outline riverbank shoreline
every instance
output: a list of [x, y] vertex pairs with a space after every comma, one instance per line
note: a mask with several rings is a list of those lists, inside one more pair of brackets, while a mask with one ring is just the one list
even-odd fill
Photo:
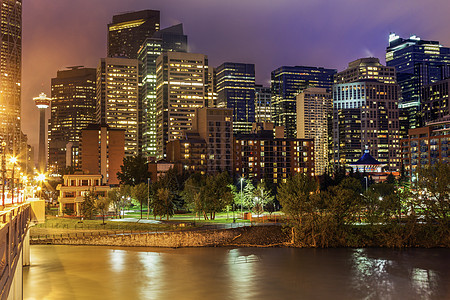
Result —
[[91, 235], [84, 233], [76, 234], [75, 236], [68, 234], [49, 235], [44, 237], [30, 238], [30, 244], [35, 245], [39, 244], [44, 245], [89, 245], [102, 246], [125, 247], [154, 247], [171, 248], [194, 247], [221, 247], [228, 246], [251, 247], [284, 247], [289, 245], [290, 236], [286, 234], [282, 226], [276, 225], [265, 225], [261, 226], [251, 226], [227, 229], [191, 230], [164, 232], [110, 232], [106, 231], [102, 233]]
[[[331, 244], [326, 247], [312, 245], [298, 240], [294, 241], [295, 231], [290, 227], [283, 226], [279, 225], [263, 225], [221, 229], [196, 229], [173, 231], [147, 232], [131, 231], [98, 231], [94, 232], [67, 230], [67, 234], [61, 229], [58, 234], [39, 236], [31, 236], [30, 245], [81, 245], [123, 247], [145, 247], [168, 248], [223, 247], [257, 247], [261, 248], [278, 247], [301, 248], [395, 248], [399, 249], [414, 248], [450, 248], [446, 240], [432, 240], [419, 230], [414, 240], [402, 241], [402, 235], [397, 232], [391, 231], [386, 228], [378, 233], [378, 236], [373, 234], [369, 235], [365, 228], [354, 228], [347, 238], [338, 244]], [[399, 238], [397, 242], [391, 240]], [[386, 235], [390, 236], [386, 240]]]

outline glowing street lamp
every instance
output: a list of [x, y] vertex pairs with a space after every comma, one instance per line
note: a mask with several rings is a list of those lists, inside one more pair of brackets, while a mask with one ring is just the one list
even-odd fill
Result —
[[241, 196], [240, 194], [241, 198], [240, 196], [241, 200], [241, 215], [243, 212], [243, 183], [244, 179], [242, 176], [240, 180], [241, 186], [241, 194], [240, 192]]
[[42, 183], [45, 181], [46, 177], [44, 173], [39, 173], [37, 177], [37, 179], [39, 182], [40, 186], [38, 188], [39, 193], [40, 191], [39, 195], [39, 198], [42, 198]]
[[17, 162], [17, 157], [14, 157], [14, 156], [10, 158], [10, 163], [12, 163], [12, 175], [11, 192], [11, 204], [14, 204], [14, 175], [15, 165]]
[[5, 159], [6, 143], [4, 140], [1, 145], [2, 147], [2, 162], [1, 166], [2, 170], [2, 206], [5, 207], [5, 180], [6, 164]]

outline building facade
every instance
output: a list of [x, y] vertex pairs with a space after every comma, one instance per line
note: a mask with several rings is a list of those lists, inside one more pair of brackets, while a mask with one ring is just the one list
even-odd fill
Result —
[[387, 165], [388, 170], [393, 171], [398, 171], [400, 166], [399, 153], [399, 146], [401, 135], [400, 128], [398, 102], [399, 89], [398, 85], [379, 82], [375, 80], [369, 80], [350, 83], [336, 84], [333, 89], [333, 156], [335, 164], [346, 165], [356, 162], [359, 159], [367, 144], [372, 155], [382, 163]]
[[408, 111], [409, 128], [413, 128], [421, 126], [420, 114], [421, 98], [421, 89], [425, 86], [450, 77], [450, 48], [444, 47], [437, 41], [427, 41], [413, 35], [406, 39], [400, 37], [392, 32], [389, 37], [389, 45], [386, 49], [386, 62], [387, 66], [395, 67], [397, 72], [397, 81], [401, 88], [400, 108]]
[[328, 169], [330, 160], [330, 145], [331, 137], [329, 134], [331, 128], [333, 109], [332, 93], [323, 88], [316, 88], [312, 87], [304, 90], [297, 95], [297, 138], [304, 139], [314, 139], [314, 158], [316, 175], [321, 175]]
[[207, 56], [202, 54], [174, 52], [164, 52], [157, 58], [156, 99], [156, 137], [157, 159], [163, 159], [166, 155], [166, 144], [171, 141], [177, 139], [182, 139], [185, 131], [191, 130], [196, 108], [204, 107], [207, 100], [208, 62]]
[[283, 132], [283, 128], [274, 128], [273, 123], [263, 123], [265, 124], [255, 126], [253, 133], [235, 135], [233, 143], [234, 161], [233, 165], [234, 173], [239, 176], [259, 180], [263, 179], [274, 184], [285, 182], [288, 177], [300, 173], [304, 173], [311, 176], [315, 176], [314, 161], [314, 143], [313, 139], [302, 139], [284, 138]]
[[96, 124], [108, 124], [113, 129], [125, 129], [125, 156], [134, 156], [138, 154], [138, 59], [112, 58], [102, 58], [97, 69], [97, 82], [96, 91], [97, 95], [96, 112]]
[[422, 87], [422, 92], [421, 96], [422, 102], [421, 116], [423, 124], [426, 124], [440, 120], [443, 120], [450, 117], [449, 96], [450, 78]]
[[108, 38], [107, 57], [122, 57], [136, 59], [139, 49], [145, 40], [146, 39], [151, 37], [160, 29], [160, 12], [155, 10], [142, 10], [144, 11], [131, 12], [113, 16], [112, 21], [108, 26]]
[[193, 131], [198, 132], [200, 137], [204, 139], [206, 143], [207, 161], [207, 173], [209, 174], [226, 171], [230, 173], [232, 172], [233, 164], [233, 153], [232, 149], [233, 135], [233, 110], [228, 108], [207, 108], [205, 107], [196, 109], [196, 116], [193, 125]]
[[182, 139], [178, 139], [168, 142], [166, 147], [167, 159], [171, 164], [172, 162], [179, 173], [183, 170], [195, 172], [199, 172], [202, 174], [206, 174], [207, 170], [207, 148], [206, 141], [196, 131], [186, 131]]
[[141, 81], [139, 95], [139, 144], [140, 152], [146, 157], [156, 158], [156, 59], [163, 51], [170, 52], [187, 52], [187, 37], [183, 32], [183, 28], [182, 23], [159, 31], [150, 38], [146, 39], [138, 52], [138, 59], [140, 62], [139, 72]]
[[[90, 124], [95, 122], [96, 94], [96, 68], [71, 67], [67, 70], [62, 70], [57, 72], [57, 76], [51, 79], [51, 96], [52, 100], [51, 111], [48, 127], [48, 162], [49, 168], [52, 172], [61, 174], [62, 169], [68, 166], [79, 167], [79, 142], [81, 135], [81, 130], [85, 128]], [[66, 161], [66, 154], [69, 153], [69, 160]], [[67, 146], [69, 142], [71, 146], [69, 152]]]
[[113, 129], [105, 124], [92, 124], [81, 131], [80, 146], [80, 169], [88, 174], [100, 174], [102, 177], [102, 182], [105, 184], [115, 185], [119, 184], [119, 180], [117, 177], [117, 172], [121, 171], [120, 165], [122, 165], [125, 154], [125, 129]]
[[292, 138], [296, 138], [297, 134], [296, 133], [296, 95], [308, 87], [314, 87], [325, 88], [328, 90], [332, 90], [333, 81], [333, 77], [336, 72], [336, 69], [328, 69], [320, 67], [296, 66], [283, 66], [271, 72], [272, 107], [273, 109], [273, 120], [276, 125], [285, 126], [286, 133], [286, 137]]
[[425, 127], [410, 129], [407, 138], [401, 141], [401, 157], [402, 169], [411, 180], [414, 181], [416, 177], [416, 172], [419, 167], [432, 165], [438, 162], [450, 163], [450, 119], [449, 119], [438, 122], [432, 123]]
[[22, 1], [0, 0], [0, 36], [1, 40], [0, 55], [0, 143], [6, 142], [6, 146], [1, 149], [14, 155], [23, 154], [26, 152], [26, 148], [21, 147], [23, 136], [21, 132], [21, 80], [22, 36]]
[[271, 95], [271, 91], [270, 87], [265, 87], [261, 85], [255, 85], [255, 122], [257, 123], [272, 122], [272, 114]]
[[254, 64], [249, 64], [226, 62], [216, 68], [216, 75], [217, 103], [217, 107], [228, 108], [233, 109], [233, 130], [235, 133], [244, 132], [250, 132], [252, 124], [255, 120], [255, 68]]
[[81, 216], [81, 209], [86, 193], [92, 192], [95, 196], [106, 197], [111, 186], [102, 184], [102, 176], [97, 174], [88, 175], [84, 174], [75, 174], [73, 175], [63, 175], [63, 183], [58, 185], [56, 189], [59, 191], [58, 204], [59, 202], [59, 215], [69, 214], [73, 214], [77, 216]]

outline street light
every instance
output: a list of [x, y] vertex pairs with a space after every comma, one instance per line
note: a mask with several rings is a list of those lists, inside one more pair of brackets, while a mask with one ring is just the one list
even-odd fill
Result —
[[15, 165], [17, 161], [17, 157], [14, 157], [14, 156], [10, 158], [10, 163], [12, 163], [12, 174], [11, 191], [11, 204], [14, 204], [14, 175]]
[[42, 198], [42, 183], [45, 181], [46, 177], [44, 173], [40, 173], [39, 175], [38, 173], [37, 180], [39, 181], [40, 185], [40, 190], [39, 188], [40, 193], [39, 194], [39, 198]]
[[6, 143], [4, 140], [1, 145], [2, 145], [2, 166], [1, 164], [2, 170], [2, 206], [5, 207], [5, 180], [6, 164], [5, 159]]
[[147, 199], [148, 201], [147, 205], [148, 203], [147, 212], [147, 221], [149, 218], [149, 204], [150, 200], [149, 198], [150, 192], [149, 194], [150, 190], [150, 180], [152, 179], [148, 178], [148, 189], [147, 193], [148, 191], [148, 195]]
[[241, 184], [241, 190], [240, 195], [241, 193], [240, 197], [241, 195], [240, 199], [241, 197], [241, 215], [242, 215], [241, 217], [243, 218], [242, 212], [243, 214], [243, 183], [244, 179], [242, 176], [240, 180]]

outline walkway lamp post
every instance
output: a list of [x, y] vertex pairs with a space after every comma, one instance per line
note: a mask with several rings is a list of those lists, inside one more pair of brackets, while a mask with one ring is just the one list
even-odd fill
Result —
[[5, 178], [6, 166], [5, 155], [6, 147], [6, 143], [4, 140], [1, 145], [2, 147], [2, 160], [1, 164], [2, 178], [2, 206], [5, 207]]
[[39, 181], [40, 187], [39, 192], [40, 190], [39, 197], [40, 198], [42, 198], [42, 189], [43, 189], [42, 185], [45, 180], [46, 176], [45, 178], [45, 174], [41, 173], [42, 174], [38, 174], [37, 179]]
[[149, 177], [148, 179], [148, 183], [147, 181], [148, 186], [147, 189], [148, 187], [147, 193], [148, 191], [147, 199], [148, 197], [147, 202], [147, 221], [149, 218], [149, 214], [150, 206], [149, 208], [150, 201], [150, 197], [149, 199], [150, 193], [150, 183], [151, 179]]
[[15, 178], [14, 177], [15, 165], [17, 161], [17, 158], [13, 156], [10, 160], [10, 163], [12, 163], [12, 172], [11, 189], [11, 204], [14, 204], [14, 182]]
[[241, 200], [241, 216], [242, 214], [241, 218], [243, 218], [243, 214], [242, 216], [243, 212], [243, 183], [244, 179], [242, 176], [240, 180], [241, 186], [240, 196]]

